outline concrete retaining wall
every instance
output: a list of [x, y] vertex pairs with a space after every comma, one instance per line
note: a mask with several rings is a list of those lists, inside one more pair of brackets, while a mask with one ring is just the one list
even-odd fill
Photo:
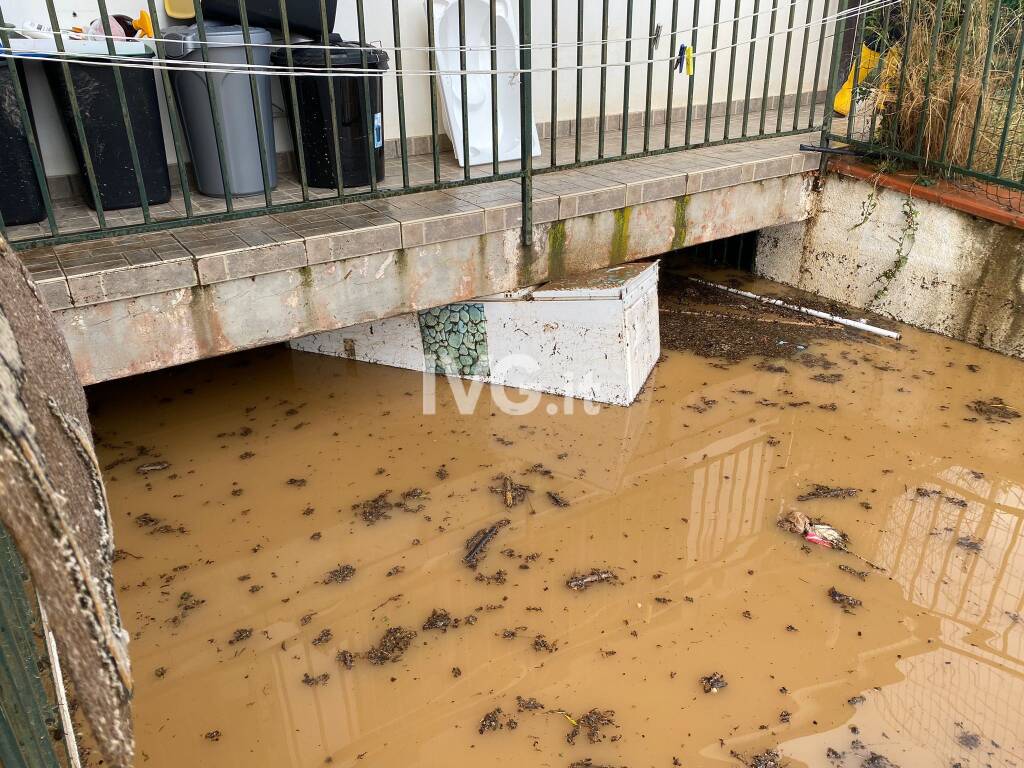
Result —
[[910, 199], [907, 195], [860, 180], [833, 175], [826, 178], [815, 213], [805, 221], [766, 229], [760, 238], [755, 267], [759, 275], [862, 308], [867, 308], [898, 320], [960, 340], [1019, 357], [1024, 357], [1024, 231], [983, 220], [931, 202]]

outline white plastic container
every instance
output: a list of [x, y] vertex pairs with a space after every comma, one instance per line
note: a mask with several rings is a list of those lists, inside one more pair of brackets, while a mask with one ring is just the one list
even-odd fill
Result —
[[660, 354], [657, 290], [658, 263], [635, 263], [600, 270], [537, 287], [413, 313], [310, 336], [291, 342], [291, 348], [414, 370], [428, 371], [492, 383], [618, 405], [630, 405], [640, 391]]
[[[491, 77], [487, 74], [467, 75], [467, 114], [469, 130], [469, 165], [493, 162]], [[517, 160], [521, 158], [520, 101], [519, 75], [502, 74], [497, 79], [498, 156], [500, 161]], [[490, 44], [490, 0], [465, 0], [466, 52], [466, 71], [491, 71]], [[439, 70], [449, 72], [462, 72], [459, 50], [459, 0], [433, 0], [437, 65]], [[514, 3], [504, 0], [496, 0], [496, 27], [497, 69], [501, 71], [517, 70], [519, 66], [519, 46], [518, 23]], [[443, 115], [445, 128], [452, 142], [458, 163], [464, 167], [461, 76], [456, 74], [439, 76], [439, 89], [444, 107]], [[532, 155], [540, 156], [540, 143], [535, 123], [532, 127]]]

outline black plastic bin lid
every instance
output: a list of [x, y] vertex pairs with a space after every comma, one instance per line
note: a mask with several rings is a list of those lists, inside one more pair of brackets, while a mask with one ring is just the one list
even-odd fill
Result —
[[[337, 34], [330, 34], [330, 63], [333, 68], [363, 68], [362, 52], [365, 50], [367, 68], [388, 69], [389, 57], [386, 51], [368, 44], [362, 49], [357, 41], [345, 41]], [[319, 39], [305, 44], [294, 44], [291, 49], [293, 64], [298, 67], [327, 67], [327, 49], [316, 47], [323, 44]], [[280, 48], [273, 52], [271, 58], [273, 65], [287, 65], [286, 48]]]

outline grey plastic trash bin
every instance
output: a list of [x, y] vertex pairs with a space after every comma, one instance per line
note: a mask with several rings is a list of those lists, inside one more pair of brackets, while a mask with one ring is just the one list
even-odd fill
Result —
[[[214, 129], [207, 77], [215, 84], [219, 100], [221, 133], [232, 196], [264, 193], [259, 146], [249, 76], [242, 73], [208, 73], [198, 71], [175, 71], [171, 73], [198, 189], [202, 194], [224, 197], [225, 192]], [[247, 63], [242, 26], [207, 24], [208, 57], [211, 64], [243, 65], [240, 69], [244, 70]], [[256, 75], [259, 117], [262, 124], [267, 157], [269, 181], [272, 189], [277, 185], [276, 156], [271, 99], [270, 75]], [[203, 62], [203, 57], [197, 27], [193, 25], [188, 27], [172, 27], [165, 31], [167, 57], [186, 61]], [[254, 65], [269, 65], [271, 33], [264, 29], [250, 26], [250, 38]]]

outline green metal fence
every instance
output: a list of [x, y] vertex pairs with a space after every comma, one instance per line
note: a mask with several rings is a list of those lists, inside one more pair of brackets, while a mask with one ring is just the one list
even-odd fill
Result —
[[65, 763], [58, 759], [56, 747], [61, 734], [60, 720], [53, 697], [41, 674], [47, 665], [45, 646], [41, 641], [42, 631], [39, 614], [32, 604], [25, 568], [5, 527], [0, 523], [0, 764], [6, 768], [57, 768]]
[[843, 77], [852, 78], [852, 99], [846, 121], [831, 120], [826, 128], [827, 140], [915, 166], [985, 193], [1014, 210], [1020, 211], [1024, 181], [1024, 30], [1020, 0], [907, 0], [905, 5], [887, 8], [854, 19], [842, 19], [837, 44], [844, 33], [853, 37], [853, 66], [837, 67], [832, 76], [830, 94], [839, 93]]
[[[13, 95], [3, 106], [14, 111], [32, 161], [24, 182], [38, 187], [44, 212], [32, 227], [0, 221], [0, 228], [17, 249], [178, 227], [501, 180], [516, 180], [522, 187], [524, 240], [531, 237], [532, 180], [535, 175], [615, 160], [815, 130], [822, 128], [833, 30], [847, 0], [747, 0], [694, 2], [691, 21], [676, 0], [632, 0], [575, 0], [458, 0], [458, 67], [441, 69], [438, 54], [452, 49], [437, 43], [434, 4], [428, 0], [413, 14], [408, 2], [375, 3], [341, 0], [334, 19], [332, 0], [319, 0], [317, 29], [301, 29], [315, 41], [302, 43], [293, 35], [297, 9], [315, 7], [297, 0], [280, 0], [274, 48], [280, 51], [279, 64], [258, 64], [250, 6], [239, 0], [232, 20], [241, 27], [246, 60], [228, 67], [213, 60], [220, 44], [211, 36], [210, 3], [193, 0], [199, 57], [192, 60], [174, 59], [155, 0], [146, 0], [154, 25], [147, 56], [128, 60], [105, 0], [96, 0], [102, 26], [90, 35], [103, 49], [82, 52], [75, 36], [62, 27], [53, 0], [45, 0], [46, 16], [53, 33], [26, 53], [18, 39], [21, 29], [0, 17], [0, 44]], [[47, 182], [46, 155], [27, 95], [24, 70], [41, 64], [55, 97], [64, 105], [65, 130], [78, 155], [77, 197], [57, 199]], [[492, 155], [483, 162], [453, 170], [441, 126], [440, 80], [458, 78], [463, 134], [452, 139], [469, 158], [468, 89], [489, 81]], [[199, 194], [184, 111], [175, 82], [185, 72], [195, 73], [206, 82], [222, 197]], [[230, 124], [238, 116], [225, 112], [225, 86], [217, 77], [228, 72], [245, 75], [254, 119], [262, 188], [256, 195], [239, 195]], [[323, 84], [354, 75], [380, 81], [397, 110], [384, 121], [399, 128], [385, 176], [379, 178], [374, 153], [380, 125], [372, 124], [371, 87], [360, 86], [362, 126], [356, 131], [336, 89]], [[83, 89], [83, 72], [108, 78], [114, 123], [120, 132], [120, 190], [135, 202], [129, 206], [108, 204], [113, 192], [103, 150], [95, 136], [96, 111], [86, 103], [95, 95]], [[146, 114], [135, 107], [139, 69], [150, 72], [164, 112], [161, 131], [166, 135], [169, 199], [162, 199], [151, 172], [154, 139], [144, 136]], [[290, 156], [270, 152], [271, 139], [261, 119], [261, 80], [278, 81], [294, 142]], [[520, 157], [499, 159], [499, 89], [506, 77], [518, 79]], [[301, 125], [309, 113], [302, 85], [314, 77], [328, 102], [327, 151], [311, 147]], [[342, 71], [322, 43], [340, 18], [355, 20], [354, 44], [362, 65]], [[541, 84], [550, 94], [546, 150], [536, 160], [531, 152], [536, 92]], [[489, 6], [489, 38], [481, 44], [467, 38], [467, 4], [482, 2]], [[355, 135], [362, 135], [370, 178], [353, 180], [343, 161]], [[518, 21], [518, 46], [509, 46], [499, 36], [499, 10], [510, 5]], [[379, 14], [389, 14], [390, 41], [368, 41], [365, 12], [371, 8], [379, 30]], [[429, 102], [430, 135], [410, 136], [409, 126]], [[311, 185], [311, 171], [325, 163], [333, 165], [330, 189]], [[586, 93], [600, 88], [597, 119], [585, 115]], [[534, 44], [538, 17], [550, 18], [550, 40]], [[370, 61], [383, 47], [391, 65], [381, 73]], [[638, 78], [644, 80], [642, 111], [630, 98]], [[621, 112], [613, 109], [612, 81], [621, 82]], [[564, 22], [575, 11], [575, 39], [566, 39]], [[870, 0], [871, 8], [897, 0]], [[418, 156], [428, 146], [429, 166]], [[310, 51], [323, 59], [310, 67]], [[216, 3], [222, 20], [227, 2]], [[274, 173], [287, 182], [274, 187]]]

